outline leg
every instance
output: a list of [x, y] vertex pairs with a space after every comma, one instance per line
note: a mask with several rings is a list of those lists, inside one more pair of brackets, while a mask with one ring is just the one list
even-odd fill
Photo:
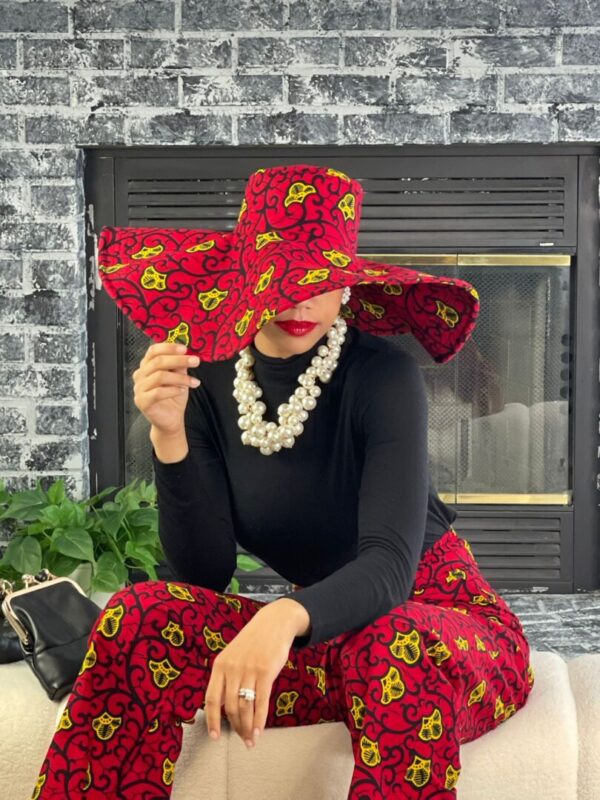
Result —
[[524, 705], [534, 683], [529, 660], [529, 648], [518, 619], [483, 577], [466, 543], [451, 528], [421, 559], [410, 599], [356, 633], [343, 635], [332, 640], [331, 664], [341, 690], [335, 699], [351, 734], [355, 760], [349, 800], [410, 800], [414, 798], [448, 800], [456, 798], [456, 786], [460, 772], [460, 743], [471, 741], [500, 724]]
[[[88, 650], [43, 763], [32, 796], [33, 800], [157, 800], [171, 796], [175, 765], [181, 749], [184, 722], [192, 723], [198, 708], [202, 708], [213, 659], [265, 603], [180, 582], [150, 581], [137, 583], [114, 594], [93, 627], [88, 642]], [[331, 721], [336, 715], [325, 686], [327, 647], [325, 643], [290, 652], [290, 658], [273, 684], [266, 726], [289, 726]]]

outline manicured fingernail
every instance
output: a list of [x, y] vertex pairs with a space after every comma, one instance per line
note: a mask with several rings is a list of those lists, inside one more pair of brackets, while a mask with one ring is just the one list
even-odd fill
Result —
[[181, 353], [185, 352], [187, 348], [186, 345], [181, 344], [177, 346], [176, 351]]
[[218, 735], [216, 731], [215, 730], [211, 730], [209, 734], [212, 739], [217, 739], [218, 737]]
[[254, 742], [252, 740], [248, 739], [246, 739], [245, 742], [248, 748], [250, 748], [254, 746]]
[[260, 734], [260, 729], [256, 728], [255, 728], [253, 734], [257, 739]]

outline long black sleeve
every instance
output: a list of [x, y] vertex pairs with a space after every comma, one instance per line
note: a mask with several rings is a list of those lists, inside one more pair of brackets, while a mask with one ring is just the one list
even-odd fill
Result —
[[305, 607], [310, 615], [311, 627], [309, 634], [294, 639], [295, 648], [328, 640], [344, 632], [361, 628], [406, 600], [411, 590], [424, 541], [428, 504], [427, 394], [418, 362], [408, 353], [379, 354], [363, 366], [360, 383], [368, 388], [358, 393], [357, 401], [362, 403], [361, 416], [365, 447], [365, 458], [359, 493], [358, 518], [358, 553], [356, 558], [321, 580], [294, 592], [290, 597]]
[[152, 446], [152, 458], [157, 494], [159, 536], [168, 565], [179, 580], [221, 591], [226, 589], [236, 568], [236, 543], [230, 508], [230, 497], [223, 464], [204, 422], [206, 418], [200, 410], [201, 397], [199, 392], [191, 390], [185, 414], [185, 424], [189, 450], [185, 458], [178, 462], [166, 463], [160, 462]]

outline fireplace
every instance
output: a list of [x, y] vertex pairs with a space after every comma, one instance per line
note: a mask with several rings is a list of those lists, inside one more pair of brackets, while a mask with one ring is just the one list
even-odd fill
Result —
[[[415, 355], [423, 368], [429, 399], [429, 450], [431, 478], [442, 499], [458, 510], [455, 528], [469, 541], [485, 575], [499, 588], [564, 593], [588, 590], [600, 586], [599, 516], [595, 481], [598, 431], [598, 212], [598, 157], [582, 146], [490, 146], [431, 147], [347, 146], [308, 147], [96, 148], [88, 151], [86, 173], [89, 219], [88, 262], [95, 271], [95, 241], [102, 225], [184, 226], [228, 230], [235, 224], [247, 176], [259, 166], [299, 162], [329, 164], [360, 180], [365, 190], [358, 253], [370, 258], [415, 267], [426, 272], [465, 279], [475, 286], [482, 301], [475, 334], [451, 362], [437, 366], [411, 336], [392, 337], [393, 343]], [[95, 274], [90, 273], [89, 345], [90, 349], [90, 476], [92, 492], [140, 477], [152, 480], [148, 423], [133, 403], [131, 376], [150, 342], [106, 297]], [[266, 567], [255, 574], [236, 573], [242, 591], [280, 591], [288, 584]]]

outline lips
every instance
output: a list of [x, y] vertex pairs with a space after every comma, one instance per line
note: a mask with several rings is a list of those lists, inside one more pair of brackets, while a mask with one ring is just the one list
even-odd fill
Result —
[[304, 335], [316, 327], [317, 323], [310, 322], [292, 321], [278, 321], [276, 324], [282, 328], [286, 332], [293, 335]]

